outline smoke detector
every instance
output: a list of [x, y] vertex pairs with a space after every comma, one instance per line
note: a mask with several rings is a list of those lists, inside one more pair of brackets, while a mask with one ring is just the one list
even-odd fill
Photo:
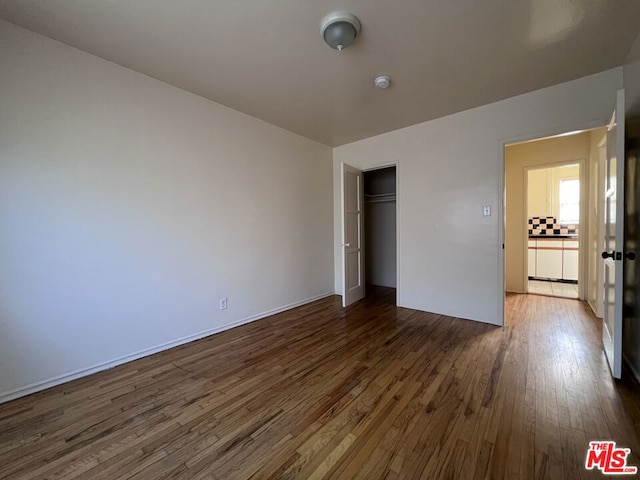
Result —
[[379, 76], [374, 79], [374, 84], [376, 88], [381, 89], [385, 89], [389, 87], [390, 83], [390, 77], [385, 75], [386, 76]]
[[348, 12], [335, 12], [326, 16], [321, 23], [321, 33], [325, 42], [332, 48], [340, 51], [347, 47], [355, 40], [359, 33], [361, 28], [360, 22], [356, 16]]

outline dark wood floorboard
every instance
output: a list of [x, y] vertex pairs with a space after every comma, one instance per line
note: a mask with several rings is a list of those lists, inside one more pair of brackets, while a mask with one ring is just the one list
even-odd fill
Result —
[[334, 479], [563, 479], [602, 478], [601, 474], [583, 469], [589, 440], [612, 440], [633, 450], [628, 463], [640, 466], [637, 430], [640, 400], [636, 384], [612, 381], [602, 350], [600, 323], [581, 301], [530, 295], [508, 295], [506, 305], [508, 324], [504, 328], [396, 307], [393, 289], [376, 289], [376, 295], [345, 310], [341, 308], [339, 297], [332, 297], [26, 397], [0, 405], [0, 478], [5, 479]]

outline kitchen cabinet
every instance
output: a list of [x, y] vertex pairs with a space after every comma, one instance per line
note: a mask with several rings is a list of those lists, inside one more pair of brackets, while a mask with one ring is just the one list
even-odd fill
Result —
[[578, 263], [579, 259], [578, 254], [578, 246], [579, 244], [577, 240], [563, 240], [563, 259], [562, 263], [563, 267], [562, 279], [567, 280], [571, 280], [578, 281]]
[[578, 281], [578, 266], [579, 260], [578, 251], [579, 241], [576, 239], [561, 239], [551, 237], [547, 238], [528, 239], [528, 277], [555, 280], [563, 280]]
[[536, 256], [536, 278], [555, 279], [562, 279], [563, 244], [563, 240], [557, 240], [537, 239]]
[[528, 242], [528, 277], [536, 277], [536, 240], [531, 240], [531, 238]]

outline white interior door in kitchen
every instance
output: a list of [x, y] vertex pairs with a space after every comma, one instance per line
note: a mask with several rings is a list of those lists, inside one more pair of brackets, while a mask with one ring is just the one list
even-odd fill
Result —
[[364, 286], [363, 218], [364, 195], [362, 171], [342, 162], [342, 259], [343, 281], [343, 307], [346, 307], [364, 298], [365, 291]]
[[623, 251], [624, 231], [624, 137], [625, 133], [624, 120], [624, 90], [618, 90], [616, 106], [611, 121], [607, 129], [607, 146], [605, 197], [605, 251], [601, 253], [604, 260], [604, 319], [602, 332], [604, 348], [613, 378], [621, 378], [622, 346], [623, 294], [623, 263], [625, 256]]

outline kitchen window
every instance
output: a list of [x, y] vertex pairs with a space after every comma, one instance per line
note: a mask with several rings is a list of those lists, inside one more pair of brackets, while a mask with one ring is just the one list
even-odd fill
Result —
[[559, 223], [564, 224], [579, 224], [580, 197], [580, 186], [579, 179], [565, 179], [560, 181], [559, 186]]

